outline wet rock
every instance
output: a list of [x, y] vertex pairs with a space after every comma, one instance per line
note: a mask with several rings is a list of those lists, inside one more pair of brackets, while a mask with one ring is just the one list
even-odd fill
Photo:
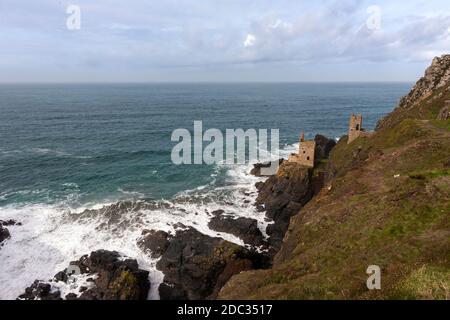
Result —
[[256, 219], [245, 218], [245, 217], [234, 218], [230, 216], [218, 215], [211, 219], [208, 225], [211, 229], [220, 232], [228, 233], [232, 234], [241, 239], [247, 244], [254, 246], [259, 246], [263, 245], [264, 238], [261, 232], [258, 227]]
[[20, 226], [23, 224], [21, 223], [16, 221], [16, 220], [11, 219], [9, 220], [0, 220], [0, 226]]
[[166, 250], [157, 264], [157, 268], [165, 274], [164, 281], [159, 288], [160, 296], [162, 300], [199, 299], [214, 299], [221, 288], [228, 279], [233, 275], [243, 271], [261, 267], [267, 262], [262, 256], [247, 249], [219, 238], [215, 238], [205, 235], [194, 229], [192, 228], [185, 230], [180, 230], [170, 239], [170, 243]]
[[258, 209], [262, 211], [266, 211], [267, 218], [275, 222], [267, 227], [266, 231], [269, 236], [269, 242], [276, 251], [280, 248], [284, 235], [288, 228], [291, 217], [297, 214], [302, 207], [313, 197], [314, 193], [313, 176], [312, 177], [313, 170], [304, 167], [295, 163], [285, 162], [280, 166], [277, 174], [269, 178], [264, 182], [257, 183], [256, 186], [259, 192], [258, 196], [255, 203]]
[[166, 250], [169, 245], [169, 234], [163, 231], [147, 230], [142, 231], [142, 237], [138, 241], [138, 245], [140, 249], [149, 254], [154, 258], [159, 258]]
[[[256, 177], [260, 177], [262, 176], [261, 171], [262, 168], [267, 168], [271, 167], [272, 163], [273, 162], [269, 161], [267, 162], [261, 163], [257, 163], [253, 165], [253, 169], [250, 172], [250, 174], [256, 176]], [[282, 159], [279, 159], [278, 162], [279, 166], [280, 165], [286, 160]]]
[[211, 213], [213, 216], [219, 216], [225, 213], [224, 210], [216, 210]]
[[[82, 257], [78, 260], [71, 263], [71, 270], [77, 269], [82, 274], [92, 275], [92, 286], [88, 288], [82, 286], [79, 291], [80, 295], [72, 294], [68, 294], [65, 299], [90, 300], [146, 300], [150, 285], [148, 278], [149, 272], [138, 268], [138, 264], [136, 260], [122, 257], [115, 251], [98, 250]], [[25, 300], [46, 299], [61, 299], [59, 291], [51, 292], [52, 284], [57, 288], [57, 282], [61, 281], [67, 283], [70, 279], [68, 274], [69, 270], [67, 269], [56, 274], [53, 280], [46, 283], [42, 281], [36, 280], [31, 287], [27, 288], [24, 294], [18, 297]]]
[[70, 293], [66, 295], [65, 299], [68, 300], [77, 300], [78, 298], [78, 296], [74, 293]]
[[67, 283], [68, 279], [68, 275], [69, 276], [66, 271], [61, 271], [57, 273], [54, 277], [54, 279], [55, 281]]
[[8, 229], [3, 227], [3, 226], [0, 225], [0, 246], [1, 246], [3, 241], [5, 241], [5, 240], [10, 238], [10, 233]]
[[59, 291], [57, 291], [51, 292], [51, 285], [38, 280], [37, 280], [30, 286], [25, 289], [25, 293], [19, 296], [18, 299], [23, 300], [61, 300], [61, 295]]

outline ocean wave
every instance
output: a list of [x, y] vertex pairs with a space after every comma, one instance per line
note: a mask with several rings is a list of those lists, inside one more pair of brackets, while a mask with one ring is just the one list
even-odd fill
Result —
[[[224, 210], [227, 214], [237, 217], [245, 217], [255, 219], [264, 235], [268, 224], [264, 212], [258, 212], [253, 204], [257, 195], [255, 183], [264, 179], [251, 176], [249, 172], [252, 166], [252, 161], [246, 165], [235, 165], [219, 164], [214, 169], [211, 182], [198, 188], [181, 192], [172, 198], [155, 201], [132, 200], [143, 194], [121, 188], [117, 191], [130, 197], [131, 201], [111, 201], [88, 203], [81, 207], [72, 208], [67, 200], [55, 205], [31, 204], [0, 207], [0, 220], [15, 219], [21, 222], [22, 226], [11, 226], [10, 231], [12, 236], [0, 251], [0, 284], [0, 299], [14, 299], [36, 279], [48, 280], [57, 272], [67, 267], [70, 262], [77, 259], [83, 255], [99, 249], [114, 250], [125, 256], [136, 258], [141, 268], [150, 271], [151, 290], [149, 294], [149, 299], [159, 299], [158, 288], [163, 279], [163, 274], [156, 269], [156, 261], [139, 249], [137, 243], [144, 229], [163, 230], [173, 234], [181, 225], [194, 228], [207, 235], [221, 238], [243, 246], [242, 240], [233, 235], [212, 230], [208, 226], [214, 210]], [[216, 185], [215, 179], [223, 170], [226, 174], [227, 183], [223, 185]], [[288, 154], [297, 149], [295, 145], [284, 146], [280, 155]], [[69, 189], [78, 190], [77, 184], [68, 182], [63, 185]], [[71, 288], [62, 288], [69, 293]]]
[[142, 193], [137, 191], [131, 191], [125, 190], [122, 188], [118, 188], [117, 191], [125, 195], [139, 198], [143, 198], [146, 196]]

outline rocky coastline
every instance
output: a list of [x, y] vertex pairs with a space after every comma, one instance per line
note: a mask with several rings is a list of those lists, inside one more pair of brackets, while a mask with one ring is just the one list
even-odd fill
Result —
[[[315, 166], [311, 168], [280, 159], [278, 173], [256, 184], [258, 194], [254, 205], [271, 222], [263, 234], [255, 220], [250, 218], [235, 218], [222, 209], [212, 212], [209, 229], [231, 234], [243, 241], [244, 246], [204, 234], [194, 228], [179, 225], [173, 234], [159, 230], [144, 230], [136, 245], [145, 253], [158, 260], [156, 266], [165, 276], [158, 289], [161, 300], [180, 300], [270, 298], [373, 298], [378, 293], [367, 293], [357, 278], [351, 276], [357, 272], [353, 257], [359, 261], [386, 261], [387, 281], [391, 281], [393, 288], [386, 296], [406, 295], [402, 285], [408, 279], [396, 269], [410, 257], [399, 257], [399, 252], [408, 252], [424, 265], [430, 264], [435, 276], [439, 278], [442, 265], [442, 253], [447, 252], [448, 234], [442, 214], [448, 206], [448, 148], [449, 136], [440, 114], [450, 96], [450, 55], [436, 59], [408, 96], [402, 99], [399, 108], [379, 122], [376, 133], [370, 137], [363, 137], [349, 145], [345, 136], [337, 143], [321, 135], [315, 136], [316, 150]], [[48, 281], [35, 280], [18, 298], [27, 300], [42, 299], [112, 299], [133, 300], [146, 299], [150, 288], [147, 271], [139, 269], [137, 261], [132, 258], [122, 257], [116, 252], [102, 250], [91, 253], [72, 263], [89, 284], [80, 286], [77, 293], [72, 292], [64, 296], [57, 286], [76, 280], [67, 268]], [[11, 235], [6, 227], [8, 222], [0, 222], [0, 243], [4, 243]], [[112, 219], [128, 204], [117, 204], [108, 211]], [[327, 273], [336, 265], [352, 270], [345, 274]], [[423, 207], [423, 200], [436, 195], [434, 207]], [[409, 213], [422, 208], [416, 215], [431, 212], [424, 222]], [[270, 164], [255, 164], [251, 174], [259, 177], [261, 168]], [[433, 155], [433, 161], [426, 161], [420, 155], [423, 150]], [[351, 288], [339, 289], [333, 283], [350, 283]], [[425, 255], [419, 255], [419, 248], [428, 248]], [[420, 235], [410, 234], [410, 230], [422, 230]], [[291, 281], [297, 281], [297, 290], [292, 288]], [[391, 253], [386, 253], [390, 246], [395, 246]], [[417, 199], [416, 207], [408, 208]], [[333, 279], [325, 284], [323, 279]]]
[[[178, 225], [174, 234], [159, 230], [144, 230], [141, 237], [137, 240], [137, 246], [145, 253], [158, 260], [156, 266], [165, 276], [158, 289], [161, 300], [188, 300], [215, 299], [224, 285], [232, 276], [244, 271], [270, 268], [273, 258], [281, 247], [282, 240], [288, 228], [290, 218], [298, 212], [323, 186], [325, 176], [315, 169], [307, 168], [279, 159], [280, 168], [277, 174], [257, 184], [258, 195], [254, 205], [260, 211], [265, 213], [267, 220], [273, 222], [266, 228], [267, 237], [264, 236], [255, 219], [242, 217], [237, 218], [223, 210], [213, 211], [208, 225], [211, 230], [230, 234], [242, 240], [243, 246], [222, 239], [203, 234], [194, 228]], [[121, 256], [116, 252], [98, 250], [70, 263], [68, 268], [59, 272], [51, 279], [45, 281], [37, 279], [17, 298], [23, 300], [57, 300], [61, 299], [80, 300], [107, 300], [114, 299], [131, 300], [146, 299], [150, 288], [148, 272], [140, 269], [135, 259]], [[317, 143], [318, 163], [325, 161], [336, 142], [318, 134], [315, 139]], [[118, 218], [121, 212], [138, 204], [128, 203], [119, 203], [107, 208], [104, 213], [113, 220]], [[257, 163], [250, 174], [258, 176], [260, 168], [271, 164]], [[65, 294], [60, 289], [69, 286], [77, 289]], [[88, 216], [95, 213], [87, 209], [81, 216]], [[72, 274], [74, 268], [79, 271], [76, 275]], [[80, 284], [80, 275], [86, 281]], [[7, 229], [3, 229], [8, 237]]]

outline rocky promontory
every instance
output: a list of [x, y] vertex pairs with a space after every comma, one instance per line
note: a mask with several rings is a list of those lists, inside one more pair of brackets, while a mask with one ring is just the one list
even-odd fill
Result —
[[160, 298], [164, 300], [197, 299], [214, 299], [224, 284], [234, 275], [242, 271], [267, 267], [267, 259], [256, 252], [219, 238], [211, 237], [203, 234], [193, 228], [179, 229], [174, 235], [158, 231], [150, 231], [145, 233], [143, 238], [139, 242], [141, 248], [152, 253], [156, 252], [160, 258], [156, 267], [164, 273], [164, 281], [159, 288]]
[[[71, 262], [68, 268], [56, 274], [53, 279], [46, 281], [37, 280], [20, 295], [17, 299], [24, 300], [59, 300], [63, 298], [70, 300], [146, 300], [150, 286], [148, 278], [149, 272], [144, 270], [139, 269], [138, 264], [136, 260], [120, 256], [117, 252], [102, 250], [98, 250], [82, 257], [79, 260]], [[76, 292], [72, 292], [62, 296], [61, 288], [71, 286], [77, 288]], [[79, 276], [83, 276], [84, 282]]]
[[324, 184], [326, 177], [324, 169], [324, 163], [337, 142], [318, 134], [314, 139], [316, 143], [315, 152], [315, 160], [316, 164], [315, 168], [308, 168], [293, 162], [284, 161], [280, 161], [280, 166], [277, 173], [266, 180], [257, 184], [258, 194], [255, 204], [260, 211], [265, 211], [267, 218], [274, 222], [268, 226], [266, 231], [269, 237], [269, 241], [273, 253], [277, 252], [280, 248], [284, 236], [288, 228], [291, 217], [297, 214], [304, 205], [310, 201], [312, 197], [320, 191]]
[[[284, 199], [286, 193], [297, 197], [296, 204], [309, 197], [308, 189], [291, 187], [291, 175], [295, 174], [298, 180], [308, 181], [310, 175], [293, 166], [279, 168], [287, 178], [278, 188], [269, 184], [281, 178], [271, 178], [261, 189], [260, 202], [269, 203], [268, 212], [273, 212], [274, 218], [292, 215], [287, 230], [270, 269], [249, 271], [233, 276], [219, 293], [219, 299], [448, 299], [450, 284], [450, 190], [450, 120], [440, 115], [450, 99], [450, 55], [435, 58], [431, 66], [394, 111], [379, 122], [376, 132], [368, 136], [362, 136], [349, 144], [344, 136], [333, 149], [327, 162], [323, 167], [324, 187], [306, 203], [284, 213], [291, 203]], [[381, 274], [381, 289], [369, 290], [367, 282], [371, 265], [379, 267]]]
[[[165, 276], [158, 289], [162, 300], [196, 299], [449, 299], [450, 205], [450, 126], [447, 107], [450, 100], [450, 55], [435, 59], [424, 75], [394, 111], [379, 122], [374, 134], [361, 136], [349, 144], [346, 136], [337, 142], [322, 136], [316, 136], [315, 162], [312, 168], [294, 162], [279, 160], [279, 172], [256, 185], [258, 192], [254, 205], [265, 214], [268, 222], [265, 237], [256, 220], [249, 217], [236, 217], [221, 209], [211, 212], [208, 226], [211, 230], [231, 234], [242, 241], [244, 246], [205, 234], [194, 228], [178, 224], [172, 231], [144, 230], [136, 245], [146, 254], [157, 260], [156, 266]], [[121, 257], [119, 253], [100, 250], [71, 263], [80, 270], [77, 277], [64, 270], [49, 281], [35, 281], [19, 299], [120, 299], [127, 300], [146, 299], [149, 290], [148, 271], [141, 270], [134, 259]], [[153, 205], [142, 202], [123, 202], [97, 210], [87, 210], [79, 216], [88, 217], [105, 216], [108, 220], [97, 228], [118, 227], [127, 228], [129, 223], [120, 219], [123, 211], [151, 209]], [[369, 266], [379, 266], [382, 273], [382, 289], [368, 290], [366, 283]], [[251, 174], [261, 177], [261, 169], [271, 164], [255, 164]], [[74, 281], [82, 281], [75, 293], [63, 291]], [[0, 225], [0, 242], [10, 236], [6, 228]], [[132, 220], [141, 222], [139, 215], [132, 215]]]

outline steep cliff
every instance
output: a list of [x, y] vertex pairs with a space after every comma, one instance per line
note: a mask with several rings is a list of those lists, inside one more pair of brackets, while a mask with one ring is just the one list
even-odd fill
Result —
[[[436, 120], [437, 115], [450, 97], [450, 55], [435, 59], [426, 74], [393, 112], [379, 122], [376, 133], [370, 137], [361, 137], [349, 145], [344, 137], [331, 153], [327, 169], [327, 185], [292, 218], [280, 251], [276, 254], [272, 269], [243, 272], [233, 277], [220, 292], [219, 298], [230, 299], [450, 299], [450, 120]], [[381, 267], [381, 290], [369, 290], [366, 285], [367, 277], [366, 270], [371, 264]]]
[[444, 55], [441, 57], [436, 57], [432, 62], [431, 66], [425, 71], [425, 75], [417, 82], [409, 94], [402, 98], [397, 108], [387, 116], [379, 121], [377, 125], [377, 130], [393, 126], [408, 118], [413, 119], [433, 119], [437, 117], [441, 109], [445, 107], [445, 101], [450, 100], [450, 55]]

